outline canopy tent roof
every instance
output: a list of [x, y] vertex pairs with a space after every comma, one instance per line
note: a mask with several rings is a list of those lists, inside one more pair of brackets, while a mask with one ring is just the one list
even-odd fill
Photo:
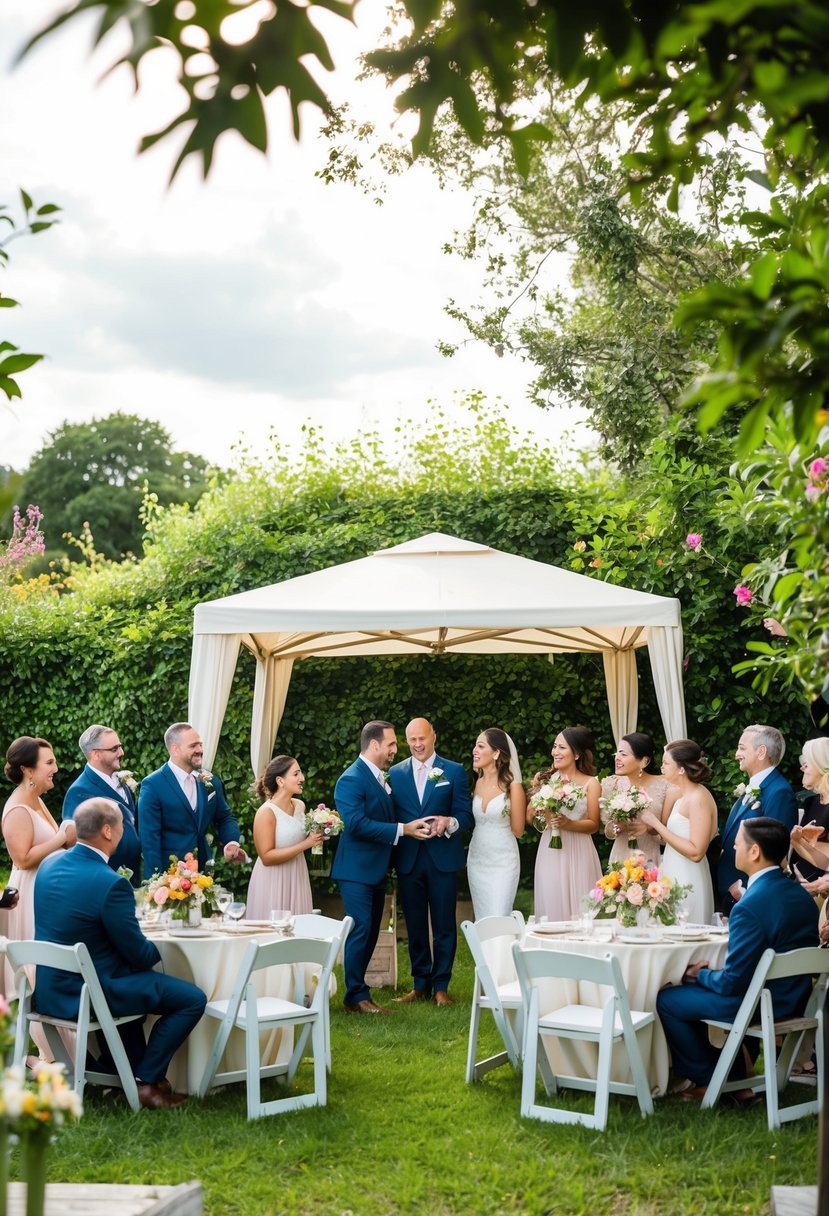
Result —
[[442, 533], [432, 533], [360, 559], [196, 606], [190, 685], [190, 718], [205, 737], [205, 763], [212, 763], [240, 644], [251, 650], [257, 658], [257, 694], [255, 698], [252, 761], [257, 772], [269, 759], [287, 693], [293, 659], [315, 656], [339, 657], [378, 654], [466, 653], [470, 654], [600, 652], [604, 655], [613, 726], [622, 733], [635, 727], [638, 702], [634, 648], [648, 645], [662, 715], [668, 737], [684, 734], [681, 670], [682, 639], [679, 601], [628, 589]]

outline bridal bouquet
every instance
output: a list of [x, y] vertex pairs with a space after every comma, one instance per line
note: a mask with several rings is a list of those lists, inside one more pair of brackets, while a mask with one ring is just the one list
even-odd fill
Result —
[[[599, 799], [602, 822], [621, 824], [636, 820], [642, 810], [649, 806], [651, 799], [644, 789], [633, 785], [626, 789], [622, 789], [617, 786], [613, 794]], [[638, 843], [636, 837], [629, 837], [627, 843], [629, 849], [637, 849]]]
[[692, 888], [690, 884], [680, 884], [651, 864], [644, 853], [638, 852], [620, 862], [613, 862], [605, 875], [601, 877], [585, 899], [590, 910], [616, 916], [622, 927], [636, 926], [638, 912], [644, 909], [664, 925], [675, 924], [677, 909]]
[[[552, 812], [573, 819], [579, 818], [580, 814], [572, 814], [584, 795], [583, 789], [575, 783], [564, 779], [559, 774], [554, 774], [529, 798], [530, 806], [534, 813], [533, 822], [536, 829], [543, 833], [547, 826], [546, 812]], [[551, 827], [548, 848], [562, 849], [561, 833], [557, 828]]]
[[[330, 809], [323, 803], [319, 803], [316, 807], [306, 812], [305, 817], [305, 829], [308, 834], [322, 831], [326, 839], [338, 835], [343, 831], [344, 825], [339, 813], [334, 809]], [[324, 844], [313, 845], [311, 849], [312, 855], [321, 855], [324, 850]]]
[[155, 873], [146, 885], [146, 900], [160, 909], [170, 910], [173, 919], [187, 921], [200, 920], [202, 906], [206, 905], [211, 914], [216, 908], [213, 890], [213, 879], [210, 875], [199, 872], [198, 863], [193, 853], [187, 853], [182, 861], [171, 855], [169, 869], [163, 873]]

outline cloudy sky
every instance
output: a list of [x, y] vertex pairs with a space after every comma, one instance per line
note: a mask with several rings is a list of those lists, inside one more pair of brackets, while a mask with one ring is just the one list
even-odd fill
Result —
[[[117, 40], [90, 56], [91, 24], [74, 23], [48, 39], [12, 71], [16, 49], [58, 10], [54, 0], [3, 0], [0, 88], [1, 203], [16, 205], [17, 187], [63, 208], [62, 224], [46, 233], [14, 243], [1, 286], [23, 306], [3, 313], [3, 338], [49, 358], [20, 378], [24, 401], [0, 410], [0, 463], [23, 469], [54, 427], [120, 410], [160, 419], [176, 444], [225, 464], [238, 440], [262, 449], [272, 428], [295, 444], [306, 418], [322, 425], [332, 440], [375, 425], [390, 430], [400, 417], [428, 420], [430, 398], [446, 407], [465, 390], [478, 389], [509, 402], [514, 422], [551, 437], [580, 421], [559, 412], [541, 412], [524, 401], [529, 372], [519, 361], [470, 345], [451, 361], [436, 352], [435, 340], [461, 336], [441, 310], [449, 297], [475, 299], [476, 272], [441, 252], [442, 244], [469, 214], [469, 198], [439, 190], [423, 168], [391, 181], [382, 208], [350, 188], [326, 186], [313, 176], [326, 155], [310, 117], [299, 147], [290, 136], [287, 108], [278, 98], [270, 108], [272, 148], [267, 161], [231, 134], [222, 138], [208, 183], [201, 182], [195, 162], [187, 164], [171, 188], [166, 185], [177, 147], [173, 140], [138, 158], [139, 137], [166, 124], [178, 110], [177, 88], [166, 52], [155, 52], [142, 75], [142, 92], [135, 97], [125, 69], [99, 82], [117, 52]], [[346, 67], [361, 48], [372, 44], [383, 21], [382, 0], [362, 0], [360, 30], [351, 37], [343, 24], [337, 57]], [[359, 87], [379, 124], [393, 116], [383, 90]], [[345, 71], [337, 88], [350, 92], [353, 69]]]

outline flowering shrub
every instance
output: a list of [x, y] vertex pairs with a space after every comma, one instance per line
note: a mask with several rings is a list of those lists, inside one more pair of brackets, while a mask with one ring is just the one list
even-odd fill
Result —
[[40, 526], [43, 515], [38, 506], [30, 504], [22, 516], [17, 505], [14, 509], [13, 532], [5, 552], [0, 554], [0, 572], [16, 574], [29, 559], [45, 552], [45, 538]]
[[738, 584], [733, 591], [737, 604], [741, 606], [749, 606], [753, 602], [754, 596], [751, 588], [744, 584]]

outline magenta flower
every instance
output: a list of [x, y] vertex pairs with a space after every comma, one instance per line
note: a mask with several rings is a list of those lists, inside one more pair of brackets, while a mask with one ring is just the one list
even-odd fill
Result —
[[698, 533], [692, 532], [687, 535], [686, 539], [686, 543], [689, 548], [693, 550], [698, 550], [702, 544], [702, 535]]
[[829, 462], [823, 458], [816, 458], [811, 464], [809, 468], [809, 476], [812, 481], [816, 482], [824, 476], [829, 468]]
[[733, 591], [736, 601], [739, 606], [747, 606], [751, 604], [754, 598], [752, 590], [746, 585], [742, 584], [738, 584]]

